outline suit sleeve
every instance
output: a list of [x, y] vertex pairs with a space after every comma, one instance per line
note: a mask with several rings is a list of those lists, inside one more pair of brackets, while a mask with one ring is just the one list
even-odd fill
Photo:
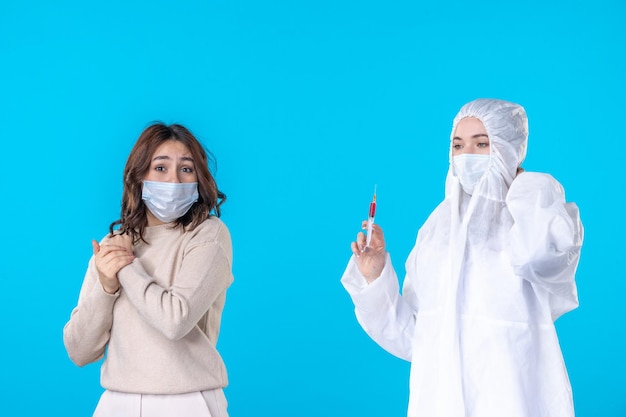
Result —
[[389, 255], [387, 255], [386, 263], [380, 277], [368, 285], [358, 268], [353, 255], [341, 279], [342, 284], [349, 294], [355, 306], [355, 312], [358, 322], [367, 334], [386, 351], [404, 360], [411, 361], [413, 333], [415, 325], [415, 311], [412, 305], [413, 294], [410, 290], [410, 286], [405, 283], [403, 296], [400, 294], [398, 280]]
[[583, 238], [583, 229], [578, 208], [574, 203], [566, 203], [563, 188], [553, 177], [547, 174], [525, 172], [519, 175], [513, 182], [506, 199], [507, 206], [515, 222], [511, 230], [510, 250], [513, 266], [517, 275], [527, 280], [537, 287], [549, 293], [553, 320], [578, 306], [577, 290], [574, 278], [578, 264]]

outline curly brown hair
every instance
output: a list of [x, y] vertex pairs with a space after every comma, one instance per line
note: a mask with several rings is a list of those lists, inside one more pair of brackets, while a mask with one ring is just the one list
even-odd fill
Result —
[[115, 226], [120, 225], [118, 233], [129, 234], [135, 243], [141, 240], [145, 242], [143, 235], [147, 222], [146, 207], [142, 199], [142, 191], [143, 181], [149, 170], [152, 156], [158, 147], [163, 143], [169, 140], [180, 141], [187, 147], [193, 158], [197, 175], [198, 189], [198, 199], [185, 215], [175, 221], [172, 227], [183, 227], [192, 230], [212, 215], [221, 216], [220, 206], [226, 201], [226, 195], [217, 188], [216, 182], [209, 169], [209, 162], [216, 163], [213, 155], [205, 149], [189, 130], [180, 124], [173, 124], [167, 125], [161, 122], [156, 122], [148, 127], [142, 132], [130, 153], [124, 171], [121, 217], [110, 225], [109, 232], [113, 235]]

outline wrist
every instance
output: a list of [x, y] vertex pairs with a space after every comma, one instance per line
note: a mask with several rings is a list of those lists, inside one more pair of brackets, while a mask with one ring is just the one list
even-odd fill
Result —
[[108, 286], [102, 285], [104, 292], [110, 295], [113, 295], [119, 291], [120, 285], [114, 286]]

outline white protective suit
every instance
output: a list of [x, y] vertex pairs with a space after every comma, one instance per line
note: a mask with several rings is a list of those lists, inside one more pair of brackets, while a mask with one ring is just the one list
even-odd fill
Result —
[[389, 254], [380, 277], [368, 285], [352, 257], [341, 280], [354, 302], [357, 319], [369, 336], [390, 353], [411, 362], [408, 417], [570, 417], [574, 415], [572, 393], [553, 321], [579, 304], [574, 279], [583, 237], [577, 205], [566, 203], [562, 186], [549, 174], [526, 172], [515, 175], [526, 154], [528, 126], [524, 109], [516, 104], [498, 100], [478, 99], [465, 105], [454, 120], [452, 133], [462, 118], [475, 117], [484, 123], [490, 142], [490, 165], [470, 196], [464, 192], [450, 165], [446, 181], [446, 196], [418, 232], [416, 243], [407, 260], [402, 295]]

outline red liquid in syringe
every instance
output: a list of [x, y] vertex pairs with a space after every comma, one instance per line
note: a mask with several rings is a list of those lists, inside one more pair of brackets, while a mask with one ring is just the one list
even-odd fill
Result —
[[370, 204], [369, 211], [369, 218], [373, 218], [375, 217], [376, 207], [376, 196], [374, 193], [374, 197], [373, 200]]
[[370, 204], [367, 225], [366, 246], [369, 246], [370, 244], [371, 239], [372, 235], [372, 226], [374, 222], [374, 220], [376, 209], [376, 187], [375, 185], [373, 198]]

